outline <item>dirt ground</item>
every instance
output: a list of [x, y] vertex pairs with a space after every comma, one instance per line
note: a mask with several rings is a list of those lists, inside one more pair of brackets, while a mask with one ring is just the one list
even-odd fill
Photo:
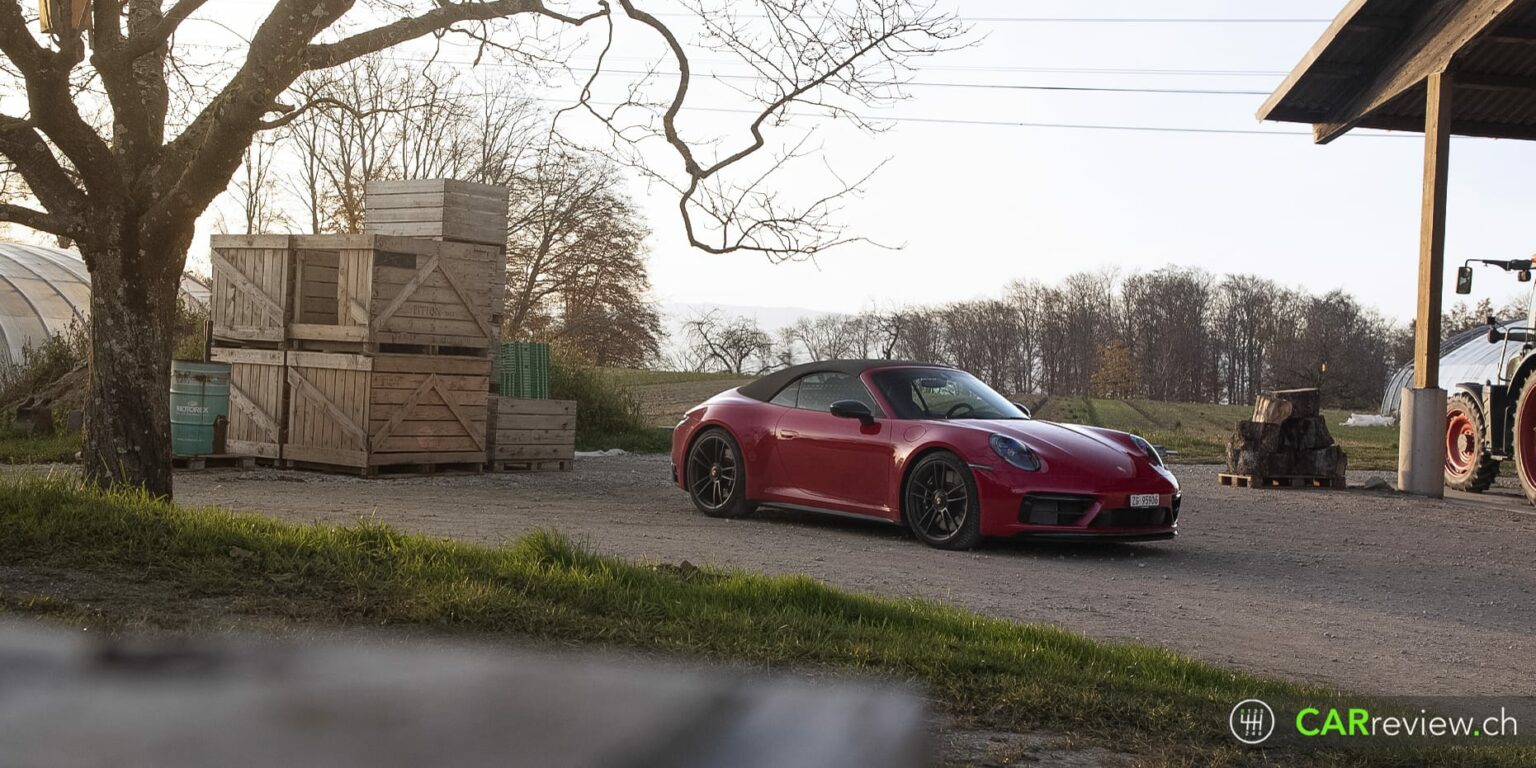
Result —
[[216, 470], [178, 475], [178, 501], [269, 514], [289, 521], [344, 523], [367, 517], [422, 533], [495, 545], [535, 528], [555, 529], [606, 554], [653, 561], [705, 563], [772, 573], [804, 573], [849, 590], [938, 600], [1009, 619], [1058, 624], [1094, 637], [1161, 645], [1221, 665], [1367, 693], [1435, 695], [1524, 694], [1536, 675], [1535, 512], [1508, 497], [1491, 501], [1409, 499], [1385, 492], [1234, 489], [1218, 486], [1215, 467], [1178, 467], [1186, 493], [1179, 540], [1138, 545], [1056, 545], [1002, 542], [968, 554], [926, 549], [893, 526], [769, 510], [742, 521], [701, 517], [669, 480], [664, 456], [581, 458], [572, 473], [456, 475], [371, 480], [276, 470]]

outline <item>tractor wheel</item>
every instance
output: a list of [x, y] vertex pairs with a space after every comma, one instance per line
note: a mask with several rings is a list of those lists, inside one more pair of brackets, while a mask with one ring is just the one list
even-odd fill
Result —
[[1536, 376], [1529, 376], [1524, 382], [1519, 392], [1514, 421], [1512, 439], [1514, 446], [1514, 458], [1522, 488], [1527, 498], [1531, 503], [1536, 504]]
[[1487, 425], [1482, 413], [1470, 394], [1460, 393], [1449, 397], [1447, 407], [1444, 484], [1451, 489], [1473, 492], [1483, 492], [1491, 486], [1500, 469], [1500, 463], [1490, 455], [1487, 445]]

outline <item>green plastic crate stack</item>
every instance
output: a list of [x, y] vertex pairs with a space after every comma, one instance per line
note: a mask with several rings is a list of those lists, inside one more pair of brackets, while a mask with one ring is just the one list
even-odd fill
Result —
[[500, 396], [521, 399], [549, 399], [549, 344], [535, 342], [504, 342], [500, 347], [496, 362], [497, 391]]

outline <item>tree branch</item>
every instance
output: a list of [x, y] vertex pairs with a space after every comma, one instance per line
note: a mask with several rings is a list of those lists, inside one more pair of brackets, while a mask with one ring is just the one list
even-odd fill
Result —
[[69, 217], [44, 212], [18, 205], [7, 203], [0, 203], [0, 222], [14, 223], [42, 232], [76, 239], [84, 230], [82, 223]]

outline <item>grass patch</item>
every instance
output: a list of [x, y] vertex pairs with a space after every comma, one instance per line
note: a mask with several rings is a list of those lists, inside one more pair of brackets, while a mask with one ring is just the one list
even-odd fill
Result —
[[[1050, 626], [1020, 625], [927, 602], [858, 596], [830, 588], [804, 576], [772, 577], [736, 572], [641, 566], [591, 554], [553, 533], [533, 533], [508, 546], [494, 549], [406, 534], [373, 523], [347, 527], [299, 526], [212, 510], [179, 508], [128, 494], [99, 495], [64, 480], [29, 480], [0, 484], [0, 564], [74, 570], [103, 576], [100, 589], [133, 591], [121, 620], [155, 624], [160, 610], [140, 597], [150, 591], [171, 607], [219, 600], [248, 612], [300, 621], [412, 625], [466, 633], [509, 633], [531, 638], [604, 645], [763, 665], [815, 667], [920, 683], [941, 709], [969, 724], [1013, 730], [1045, 729], [1144, 754], [1166, 764], [1243, 765], [1274, 758], [1237, 748], [1224, 733], [1227, 711], [1241, 697], [1327, 696], [1327, 692], [1228, 671], [1159, 649], [1093, 641]], [[1341, 765], [1450, 763], [1454, 754], [1435, 752], [1387, 763], [1367, 753], [1287, 755], [1297, 760]], [[10, 598], [0, 610], [67, 615], [71, 606], [46, 600]], [[1532, 753], [1475, 752], [1479, 764], [1522, 764]], [[93, 606], [111, 605], [110, 595], [94, 594]]]
[[65, 432], [45, 437], [33, 437], [6, 432], [0, 434], [0, 464], [74, 463], [76, 459], [76, 455], [81, 449], [82, 436], [78, 433]]

